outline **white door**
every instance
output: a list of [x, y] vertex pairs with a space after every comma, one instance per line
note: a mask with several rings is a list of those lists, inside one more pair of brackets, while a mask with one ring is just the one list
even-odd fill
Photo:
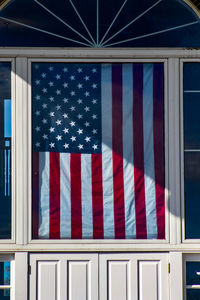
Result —
[[149, 254], [124, 254], [104, 254], [100, 255], [100, 271], [99, 275], [100, 281], [100, 300], [168, 300], [169, 291], [168, 276], [168, 254], [151, 253]]
[[98, 300], [98, 254], [53, 254], [30, 254], [30, 264], [31, 268], [30, 273], [30, 300]]

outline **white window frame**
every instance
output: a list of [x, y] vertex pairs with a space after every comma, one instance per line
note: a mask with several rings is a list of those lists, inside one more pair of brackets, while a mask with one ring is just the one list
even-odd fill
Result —
[[180, 132], [181, 148], [180, 152], [181, 156], [181, 206], [182, 226], [182, 242], [185, 244], [196, 244], [196, 248], [199, 243], [200, 245], [200, 238], [198, 239], [186, 239], [185, 234], [185, 206], [184, 187], [184, 87], [183, 85], [184, 73], [183, 71], [184, 63], [191, 62], [195, 62], [200, 63], [200, 59], [193, 59], [190, 58], [186, 59], [181, 59], [180, 62], [180, 111], [181, 120], [180, 118], [181, 124]]
[[186, 293], [187, 288], [193, 289], [198, 288], [199, 290], [200, 286], [200, 285], [196, 285], [188, 286], [186, 284], [186, 262], [200, 262], [200, 254], [187, 254], [183, 255], [183, 285], [184, 289], [183, 293], [184, 295], [183, 300], [187, 300]]
[[[62, 249], [64, 245], [64, 247], [69, 248], [74, 247], [79, 249], [83, 248], [83, 244], [87, 245], [89, 248], [98, 247], [99, 249], [103, 247], [108, 248], [109, 246], [122, 248], [126, 247], [130, 248], [136, 245], [142, 245], [169, 244], [169, 216], [167, 207], [169, 202], [168, 187], [168, 178], [169, 174], [168, 169], [168, 146], [165, 149], [165, 199], [166, 211], [165, 209], [166, 239], [164, 240], [137, 240], [131, 239], [123, 240], [119, 241], [115, 239], [113, 240], [85, 240], [80, 239], [74, 240], [70, 239], [56, 240], [31, 240], [31, 232], [32, 226], [31, 222], [32, 218], [31, 205], [32, 192], [31, 188], [32, 170], [29, 164], [27, 176], [28, 180], [28, 200], [29, 198], [28, 207], [28, 221], [29, 219], [28, 226], [29, 229], [28, 234], [28, 243], [35, 246], [45, 244], [50, 248], [55, 244]], [[158, 58], [152, 59], [128, 59], [124, 58], [118, 59], [108, 58], [100, 59], [74, 58], [76, 59], [51, 58], [46, 57], [42, 58], [32, 58], [28, 59], [28, 122], [27, 126], [28, 130], [28, 161], [30, 165], [32, 155], [32, 151], [31, 147], [32, 143], [31, 124], [31, 101], [32, 103], [31, 94], [31, 66], [32, 62], [83, 62], [87, 63], [98, 62], [108, 62], [112, 63], [117, 62], [142, 62], [163, 62], [165, 71], [165, 96], [164, 94], [165, 102], [165, 145], [168, 145], [168, 117], [167, 84], [167, 77], [168, 72], [167, 67], [167, 60]]]

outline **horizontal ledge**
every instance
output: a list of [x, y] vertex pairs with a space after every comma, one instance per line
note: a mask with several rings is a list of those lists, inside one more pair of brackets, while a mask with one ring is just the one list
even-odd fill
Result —
[[184, 152], [200, 152], [200, 149], [185, 149]]
[[186, 285], [186, 289], [200, 289], [200, 285]]
[[184, 93], [200, 93], [200, 90], [185, 90]]

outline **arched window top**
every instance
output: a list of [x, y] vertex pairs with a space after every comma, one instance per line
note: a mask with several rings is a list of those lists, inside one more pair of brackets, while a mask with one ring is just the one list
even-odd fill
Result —
[[55, 6], [55, 1], [51, 0], [0, 0], [0, 46], [39, 47], [96, 47], [100, 48], [105, 47], [200, 47], [200, 9], [200, 0], [89, 0], [57, 0]]

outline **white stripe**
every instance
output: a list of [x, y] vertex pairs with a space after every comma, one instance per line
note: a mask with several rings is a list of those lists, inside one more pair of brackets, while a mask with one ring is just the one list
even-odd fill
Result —
[[89, 238], [89, 239], [93, 238], [93, 219], [92, 198], [92, 169], [91, 158], [91, 154], [82, 154], [81, 157], [81, 188], [82, 208], [82, 237], [85, 238]]
[[153, 121], [153, 64], [143, 64], [144, 68], [143, 89], [143, 119], [144, 141], [144, 169], [145, 191], [146, 208], [147, 228], [147, 238], [157, 238], [157, 229], [156, 206], [155, 183], [154, 160], [154, 156]]
[[113, 192], [113, 172], [112, 149], [112, 86], [111, 65], [109, 64], [102, 64], [102, 93], [101, 97], [102, 105], [102, 159], [103, 181], [103, 192], [104, 214], [104, 238], [115, 238], [114, 229], [114, 215]]
[[136, 238], [136, 231], [135, 210], [134, 187], [134, 178], [133, 155], [133, 97], [133, 69], [132, 64], [124, 64], [123, 67], [123, 127], [123, 152], [124, 156], [123, 160], [124, 178], [125, 215], [126, 238]]
[[49, 205], [50, 207], [49, 200], [49, 175], [50, 177], [49, 170], [49, 153], [47, 152], [43, 152], [39, 153], [39, 238], [49, 238]]
[[60, 156], [60, 237], [63, 238], [71, 238], [71, 188], [70, 177], [70, 154], [68, 153], [61, 153]]

